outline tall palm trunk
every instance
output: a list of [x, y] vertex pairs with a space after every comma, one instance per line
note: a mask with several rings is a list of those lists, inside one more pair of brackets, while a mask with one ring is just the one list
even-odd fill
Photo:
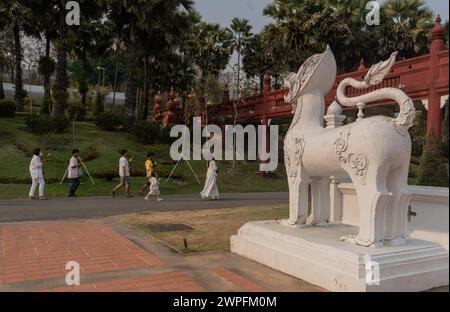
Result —
[[[46, 71], [44, 74], [44, 96], [48, 98], [50, 98], [51, 94], [50, 79], [51, 73], [50, 73]], [[45, 55], [47, 60], [51, 59], [50, 58], [50, 45], [51, 41], [50, 36], [47, 31], [45, 35], [46, 44]]]
[[143, 97], [143, 112], [142, 116], [143, 120], [147, 120], [148, 116], [149, 100], [149, 58], [147, 54], [145, 55], [144, 64], [144, 76]]
[[0, 100], [5, 99], [5, 94], [3, 84], [3, 72], [1, 66], [0, 69]]
[[20, 38], [20, 29], [19, 24], [15, 23], [13, 28], [13, 32], [15, 49], [15, 94], [16, 109], [20, 112], [24, 110], [24, 102], [25, 92], [23, 88], [22, 73], [22, 69], [21, 65], [22, 61], [22, 50]]
[[80, 102], [82, 107], [85, 108], [87, 103], [87, 94], [88, 90], [87, 75], [87, 58], [86, 53], [84, 53], [81, 58], [82, 62], [81, 66], [82, 68], [82, 74], [79, 82]]
[[128, 69], [127, 78], [125, 97], [124, 110], [124, 115], [123, 126], [125, 130], [131, 129], [135, 121], [136, 117], [136, 109], [137, 99], [138, 83], [137, 74], [138, 62], [139, 62], [136, 44], [135, 29], [135, 24], [131, 22], [130, 27], [130, 33], [128, 45], [127, 56]]
[[52, 117], [63, 115], [65, 111], [67, 98], [67, 89], [68, 85], [67, 74], [67, 63], [66, 46], [65, 41], [67, 32], [65, 18], [65, 8], [62, 3], [59, 8], [60, 11], [59, 16], [59, 35], [58, 42], [56, 46], [57, 54], [56, 77], [56, 89], [55, 102], [52, 109]]

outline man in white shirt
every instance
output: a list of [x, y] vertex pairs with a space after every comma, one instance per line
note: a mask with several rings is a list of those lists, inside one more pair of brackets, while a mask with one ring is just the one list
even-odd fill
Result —
[[69, 163], [68, 172], [68, 179], [69, 177], [71, 183], [70, 186], [69, 193], [68, 197], [76, 197], [76, 195], [75, 194], [80, 184], [79, 177], [79, 165], [78, 161], [79, 151], [78, 149], [73, 149], [72, 152], [72, 156]]
[[32, 185], [29, 194], [29, 199], [32, 200], [34, 199], [36, 189], [39, 184], [39, 199], [43, 200], [47, 199], [45, 195], [45, 184], [43, 172], [43, 164], [42, 164], [40, 148], [33, 149], [33, 156], [30, 162], [29, 169], [32, 181]]
[[112, 191], [112, 195], [113, 199], [115, 197], [116, 193], [121, 187], [125, 186], [125, 194], [127, 198], [128, 198], [132, 197], [130, 193], [131, 183], [130, 171], [129, 162], [129, 155], [127, 150], [125, 149], [124, 149], [120, 151], [121, 157], [119, 161], [119, 168], [120, 184], [117, 185]]

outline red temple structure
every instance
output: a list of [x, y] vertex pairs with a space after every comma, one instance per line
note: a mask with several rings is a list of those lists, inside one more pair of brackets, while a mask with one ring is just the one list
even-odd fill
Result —
[[[449, 50], [445, 47], [444, 36], [444, 30], [441, 24], [441, 19], [438, 14], [432, 32], [432, 42], [430, 48], [430, 54], [397, 62], [392, 69], [390, 74], [378, 86], [365, 90], [347, 89], [347, 96], [357, 95], [386, 87], [395, 87], [402, 88], [413, 100], [418, 106], [423, 105], [428, 111], [427, 118], [427, 134], [433, 130], [437, 137], [441, 137], [442, 113], [442, 107], [448, 98], [449, 90]], [[264, 85], [262, 95], [256, 89], [253, 95], [237, 104], [238, 115], [237, 124], [267, 124], [270, 119], [272, 124], [285, 124], [290, 122], [292, 117], [292, 106], [284, 102], [284, 96], [288, 91], [287, 89], [271, 90], [271, 77], [267, 73], [264, 77]], [[161, 118], [161, 103], [160, 96], [154, 104], [155, 119], [159, 120], [165, 125], [171, 124], [181, 121], [179, 103], [174, 102], [173, 89], [167, 107], [169, 111], [162, 113], [164, 118]], [[222, 103], [216, 106], [208, 116], [209, 123], [212, 123], [215, 117], [219, 117], [223, 120], [231, 123], [234, 119], [234, 104], [229, 97], [229, 93], [226, 87]], [[330, 105], [334, 101], [338, 84], [344, 79], [350, 77], [359, 80], [363, 79], [368, 70], [364, 65], [363, 59], [357, 71], [338, 76], [332, 89], [326, 97], [326, 106]], [[366, 115], [389, 113], [395, 113], [399, 106], [392, 102], [379, 102], [368, 105], [365, 110]], [[344, 108], [344, 112], [349, 116], [358, 112], [356, 108]]]

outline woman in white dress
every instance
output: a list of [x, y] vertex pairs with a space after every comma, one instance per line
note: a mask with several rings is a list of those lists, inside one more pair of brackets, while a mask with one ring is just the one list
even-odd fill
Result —
[[203, 191], [200, 193], [202, 197], [203, 200], [211, 199], [213, 200], [220, 199], [219, 193], [217, 185], [217, 172], [218, 168], [215, 160], [213, 159], [209, 162], [208, 167], [205, 184]]
[[39, 184], [39, 199], [43, 200], [47, 199], [45, 195], [45, 184], [43, 172], [43, 165], [42, 163], [40, 149], [36, 148], [33, 152], [33, 157], [30, 162], [29, 169], [32, 181], [32, 185], [30, 189], [29, 196], [30, 200], [34, 199], [36, 189]]

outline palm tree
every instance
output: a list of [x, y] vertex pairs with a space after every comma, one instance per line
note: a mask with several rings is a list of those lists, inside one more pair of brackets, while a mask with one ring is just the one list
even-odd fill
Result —
[[212, 76], [217, 76], [221, 70], [225, 69], [229, 61], [232, 50], [231, 48], [232, 40], [232, 33], [229, 31], [223, 28], [218, 24], [199, 22], [193, 27], [186, 44], [186, 52], [200, 70], [200, 79], [203, 90], [206, 85], [207, 77]]
[[125, 95], [125, 105], [123, 126], [125, 130], [129, 130], [134, 124], [136, 117], [136, 111], [138, 84], [138, 77], [139, 55], [138, 50], [139, 44], [138, 35], [140, 30], [145, 31], [151, 29], [154, 25], [154, 21], [158, 21], [157, 17], [171, 12], [174, 13], [178, 12], [182, 9], [191, 10], [194, 3], [190, 0], [159, 0], [137, 1], [132, 2], [124, 0], [96, 0], [100, 4], [104, 4], [108, 6], [108, 16], [116, 25], [117, 31], [122, 33], [127, 51], [128, 73], [127, 83]]
[[[197, 19], [197, 13], [191, 12], [184, 12], [175, 10], [163, 12], [157, 16], [152, 20], [152, 25], [146, 29], [141, 29], [138, 34], [140, 47], [142, 51], [144, 78], [143, 84], [142, 107], [141, 117], [145, 120], [148, 116], [149, 102], [149, 92], [151, 87], [160, 89], [174, 87], [181, 91], [187, 90], [187, 86], [183, 86], [186, 79], [179, 79], [180, 77], [190, 77], [190, 70], [183, 52], [183, 43], [187, 33], [189, 33], [193, 25]], [[165, 69], [163, 81], [157, 75], [163, 68]], [[161, 80], [156, 84], [155, 80]], [[185, 72], [179, 68], [185, 69]], [[182, 75], [178, 77], [175, 75]]]
[[241, 66], [241, 59], [243, 50], [248, 43], [251, 36], [251, 31], [252, 27], [247, 19], [233, 18], [231, 23], [230, 30], [233, 34], [232, 45], [232, 50], [236, 51], [238, 55], [237, 72], [237, 96], [240, 100]]
[[74, 29], [71, 38], [71, 49], [80, 63], [80, 70], [75, 76], [78, 86], [78, 90], [80, 94], [80, 104], [85, 109], [88, 89], [87, 73], [88, 67], [88, 57], [97, 58], [106, 54], [112, 44], [113, 36], [111, 32], [112, 28], [107, 22], [103, 23], [100, 20], [102, 12], [99, 7], [96, 15], [92, 10], [90, 15], [81, 21], [80, 25]]
[[2, 51], [0, 51], [0, 100], [5, 99], [5, 94], [3, 84], [3, 72], [5, 67], [5, 63], [6, 61]]
[[270, 57], [286, 66], [292, 71], [296, 71], [301, 63], [305, 61], [311, 54], [323, 51], [327, 44], [331, 46], [340, 66], [339, 72], [346, 71], [348, 67], [357, 65], [358, 57], [365, 48], [361, 46], [361, 39], [357, 35], [362, 33], [363, 27], [361, 10], [363, 2], [358, 0], [279, 0], [265, 7], [263, 14], [272, 18], [274, 22], [266, 26], [261, 34], [265, 51]]
[[30, 11], [21, 0], [4, 0], [0, 2], [0, 24], [9, 25], [13, 29], [15, 64], [15, 99], [17, 111], [23, 111], [24, 107], [24, 100], [26, 93], [23, 88], [22, 71], [22, 57], [21, 34], [23, 28], [28, 22], [30, 18]]
[[39, 37], [45, 41], [45, 54], [39, 61], [39, 71], [44, 79], [44, 95], [46, 99], [50, 99], [51, 93], [50, 79], [55, 70], [55, 63], [50, 54], [51, 46], [52, 41], [57, 38], [58, 13], [55, 5], [55, 1], [47, 0], [35, 0], [29, 3], [30, 8], [33, 14], [33, 24], [30, 31], [33, 31], [33, 37]]
[[400, 57], [407, 58], [429, 53], [429, 45], [431, 41], [430, 33], [433, 26], [433, 14], [431, 10], [425, 6], [425, 1], [421, 0], [388, 0], [383, 4], [381, 26], [378, 30], [379, 48], [380, 58], [384, 58], [393, 51], [399, 51]]

